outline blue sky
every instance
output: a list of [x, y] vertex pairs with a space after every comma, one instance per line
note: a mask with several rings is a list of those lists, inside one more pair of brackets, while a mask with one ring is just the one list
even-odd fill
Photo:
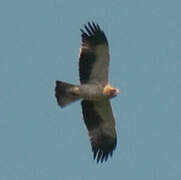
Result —
[[[136, 0], [92, 1], [54, 0], [0, 0], [0, 80], [1, 84], [0, 91], [0, 180], [56, 180], [60, 179], [71, 180], [123, 179], [128, 180], [138, 179], [143, 180], [172, 180], [181, 180], [181, 109], [181, 79], [181, 10], [181, 1], [177, 0]], [[73, 83], [78, 83], [78, 53], [80, 46], [80, 29], [86, 22], [95, 20], [104, 30], [109, 41], [111, 58], [110, 69], [110, 83], [121, 89], [120, 95], [112, 100], [113, 111], [116, 119], [116, 126], [118, 138], [118, 144], [112, 158], [103, 164], [97, 164], [92, 159], [92, 153], [83, 121], [79, 102], [61, 110], [57, 105], [54, 96], [54, 80], [61, 80]]]

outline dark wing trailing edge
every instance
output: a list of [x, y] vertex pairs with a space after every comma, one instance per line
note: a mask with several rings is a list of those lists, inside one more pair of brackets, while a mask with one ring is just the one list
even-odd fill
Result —
[[82, 84], [94, 82], [107, 83], [108, 79], [108, 75], [109, 57], [109, 53], [108, 42], [106, 37], [104, 33], [101, 29], [98, 24], [93, 23], [95, 22], [90, 23], [89, 21], [88, 25], [84, 25], [85, 30], [81, 29], [82, 35], [81, 33], [82, 41], [82, 46], [80, 50], [79, 65], [79, 71], [80, 81]]
[[92, 148], [92, 150], [94, 154], [94, 159], [97, 159], [97, 162], [102, 161], [100, 162], [107, 161], [109, 154], [111, 157], [114, 149], [115, 149], [117, 141], [116, 137], [115, 124], [115, 123], [110, 103], [108, 100], [98, 101], [91, 101], [83, 100], [81, 104], [82, 106], [82, 110], [85, 123], [88, 130]]

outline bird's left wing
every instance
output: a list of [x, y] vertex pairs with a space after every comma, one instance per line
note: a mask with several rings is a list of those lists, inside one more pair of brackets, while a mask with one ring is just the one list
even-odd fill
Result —
[[112, 111], [111, 107], [110, 102], [109, 100], [95, 101], [91, 101], [83, 100], [81, 104], [82, 106], [83, 117], [88, 131], [91, 143], [93, 154], [94, 152], [94, 159], [97, 159], [97, 162], [102, 161], [100, 162], [106, 161], [109, 155], [112, 156], [112, 153], [116, 146], [116, 139], [115, 122]]
[[85, 30], [81, 29], [82, 35], [82, 45], [80, 50], [79, 63], [79, 72], [80, 80], [81, 84], [90, 83], [96, 83], [107, 84], [108, 80], [108, 76], [109, 58], [109, 51], [108, 42], [106, 37], [104, 33], [99, 26], [99, 25], [93, 22], [87, 24], [89, 25], [85, 25]]

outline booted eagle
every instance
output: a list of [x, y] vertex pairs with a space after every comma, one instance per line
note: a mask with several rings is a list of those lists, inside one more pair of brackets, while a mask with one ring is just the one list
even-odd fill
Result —
[[108, 82], [109, 54], [109, 48], [107, 39], [103, 31], [98, 24], [88, 22], [88, 25], [84, 25], [84, 29], [81, 29], [81, 33], [82, 43], [80, 50], [79, 61], [79, 69], [80, 85], [75, 85], [68, 83], [60, 81], [56, 81], [55, 90], [55, 95], [58, 103], [62, 108], [78, 100], [81, 100], [81, 104], [83, 116], [84, 121], [87, 128], [92, 148], [93, 153], [93, 157], [99, 162], [107, 161], [108, 156], [112, 156], [112, 153], [116, 146], [117, 138], [116, 140], [115, 121], [112, 111], [110, 102], [110, 98], [115, 97], [119, 93], [118, 89], [112, 87]]

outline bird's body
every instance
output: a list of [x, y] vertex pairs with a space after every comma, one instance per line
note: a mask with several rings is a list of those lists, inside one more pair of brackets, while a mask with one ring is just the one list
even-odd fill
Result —
[[104, 97], [101, 91], [102, 89], [101, 85], [93, 84], [84, 84], [80, 86], [79, 91], [82, 98], [88, 100], [98, 100], [104, 98]]
[[116, 146], [116, 139], [115, 122], [112, 111], [110, 101], [109, 99], [116, 96], [119, 92], [119, 90], [112, 87], [108, 82], [109, 53], [108, 42], [104, 33], [99, 26], [92, 22], [92, 24], [88, 22], [88, 26], [84, 25], [86, 32], [81, 29], [82, 35], [82, 46], [80, 50], [79, 61], [79, 67], [80, 85], [75, 85], [60, 81], [56, 81], [55, 91], [55, 95], [57, 99], [58, 104], [63, 107], [69, 104], [78, 100], [82, 99], [81, 103], [83, 116], [88, 132], [90, 139], [94, 156], [94, 160], [96, 157], [97, 162], [107, 160], [108, 156], [111, 155]]

